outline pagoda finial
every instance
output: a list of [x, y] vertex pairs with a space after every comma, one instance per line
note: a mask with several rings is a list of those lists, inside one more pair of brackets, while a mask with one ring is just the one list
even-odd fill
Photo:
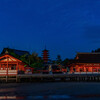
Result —
[[45, 51], [46, 49], [46, 44], [45, 46]]

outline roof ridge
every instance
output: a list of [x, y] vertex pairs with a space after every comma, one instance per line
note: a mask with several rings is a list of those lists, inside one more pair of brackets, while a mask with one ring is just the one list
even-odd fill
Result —
[[29, 53], [29, 51], [21, 50], [9, 48], [3, 48], [5, 49], [18, 51], [23, 52], [25, 52]]
[[100, 52], [79, 52], [76, 54], [100, 54]]

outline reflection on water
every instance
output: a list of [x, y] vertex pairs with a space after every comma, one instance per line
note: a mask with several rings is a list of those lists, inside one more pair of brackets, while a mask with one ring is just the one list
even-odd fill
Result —
[[71, 97], [67, 95], [51, 95], [49, 96], [19, 96], [21, 97], [17, 96], [0, 96], [0, 100], [24, 100], [25, 99], [32, 100], [36, 99], [34, 100], [45, 99], [67, 99]]
[[85, 94], [87, 95], [75, 95], [77, 96], [73, 95], [75, 96], [63, 95], [56, 95], [42, 96], [0, 96], [0, 100], [45, 100], [43, 99], [52, 100], [68, 100], [66, 99], [71, 100], [69, 99], [74, 100], [80, 99], [78, 100], [85, 99], [90, 99], [88, 98], [92, 99], [95, 98], [93, 99], [98, 100], [96, 98], [100, 99], [100, 94], [95, 94], [89, 95]]
[[21, 100], [19, 99], [25, 99], [25, 97], [21, 97], [13, 96], [0, 96], [0, 100], [19, 100], [17, 99]]
[[85, 94], [81, 95], [77, 95], [76, 97], [79, 98], [100, 98], [100, 94]]
[[0, 84], [0, 100], [46, 100], [44, 99], [49, 100], [83, 100], [81, 99], [90, 100], [100, 100], [100, 83], [72, 83], [60, 82], [62, 83], [56, 82], [52, 82], [54, 83], [12, 83], [4, 84]]

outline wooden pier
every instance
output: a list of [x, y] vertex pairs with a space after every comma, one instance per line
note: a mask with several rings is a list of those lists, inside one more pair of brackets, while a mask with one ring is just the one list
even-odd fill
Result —
[[68, 82], [72, 82], [76, 81], [77, 82], [82, 82], [80, 81], [85, 82], [92, 82], [92, 81], [96, 82], [100, 82], [100, 74], [29, 74], [31, 75], [27, 74], [19, 74], [15, 76], [0, 76], [0, 82], [35, 82], [50, 81], [61, 81]]

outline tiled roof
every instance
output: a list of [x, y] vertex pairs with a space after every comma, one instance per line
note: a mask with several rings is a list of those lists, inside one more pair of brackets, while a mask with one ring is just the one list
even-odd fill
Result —
[[100, 63], [100, 53], [77, 53], [75, 60], [75, 62], [80, 63]]
[[4, 48], [1, 54], [3, 54], [7, 51], [9, 52], [7, 53], [12, 52], [13, 52], [18, 55], [21, 56], [25, 54], [29, 55], [31, 54], [27, 51], [20, 50], [8, 48]]

